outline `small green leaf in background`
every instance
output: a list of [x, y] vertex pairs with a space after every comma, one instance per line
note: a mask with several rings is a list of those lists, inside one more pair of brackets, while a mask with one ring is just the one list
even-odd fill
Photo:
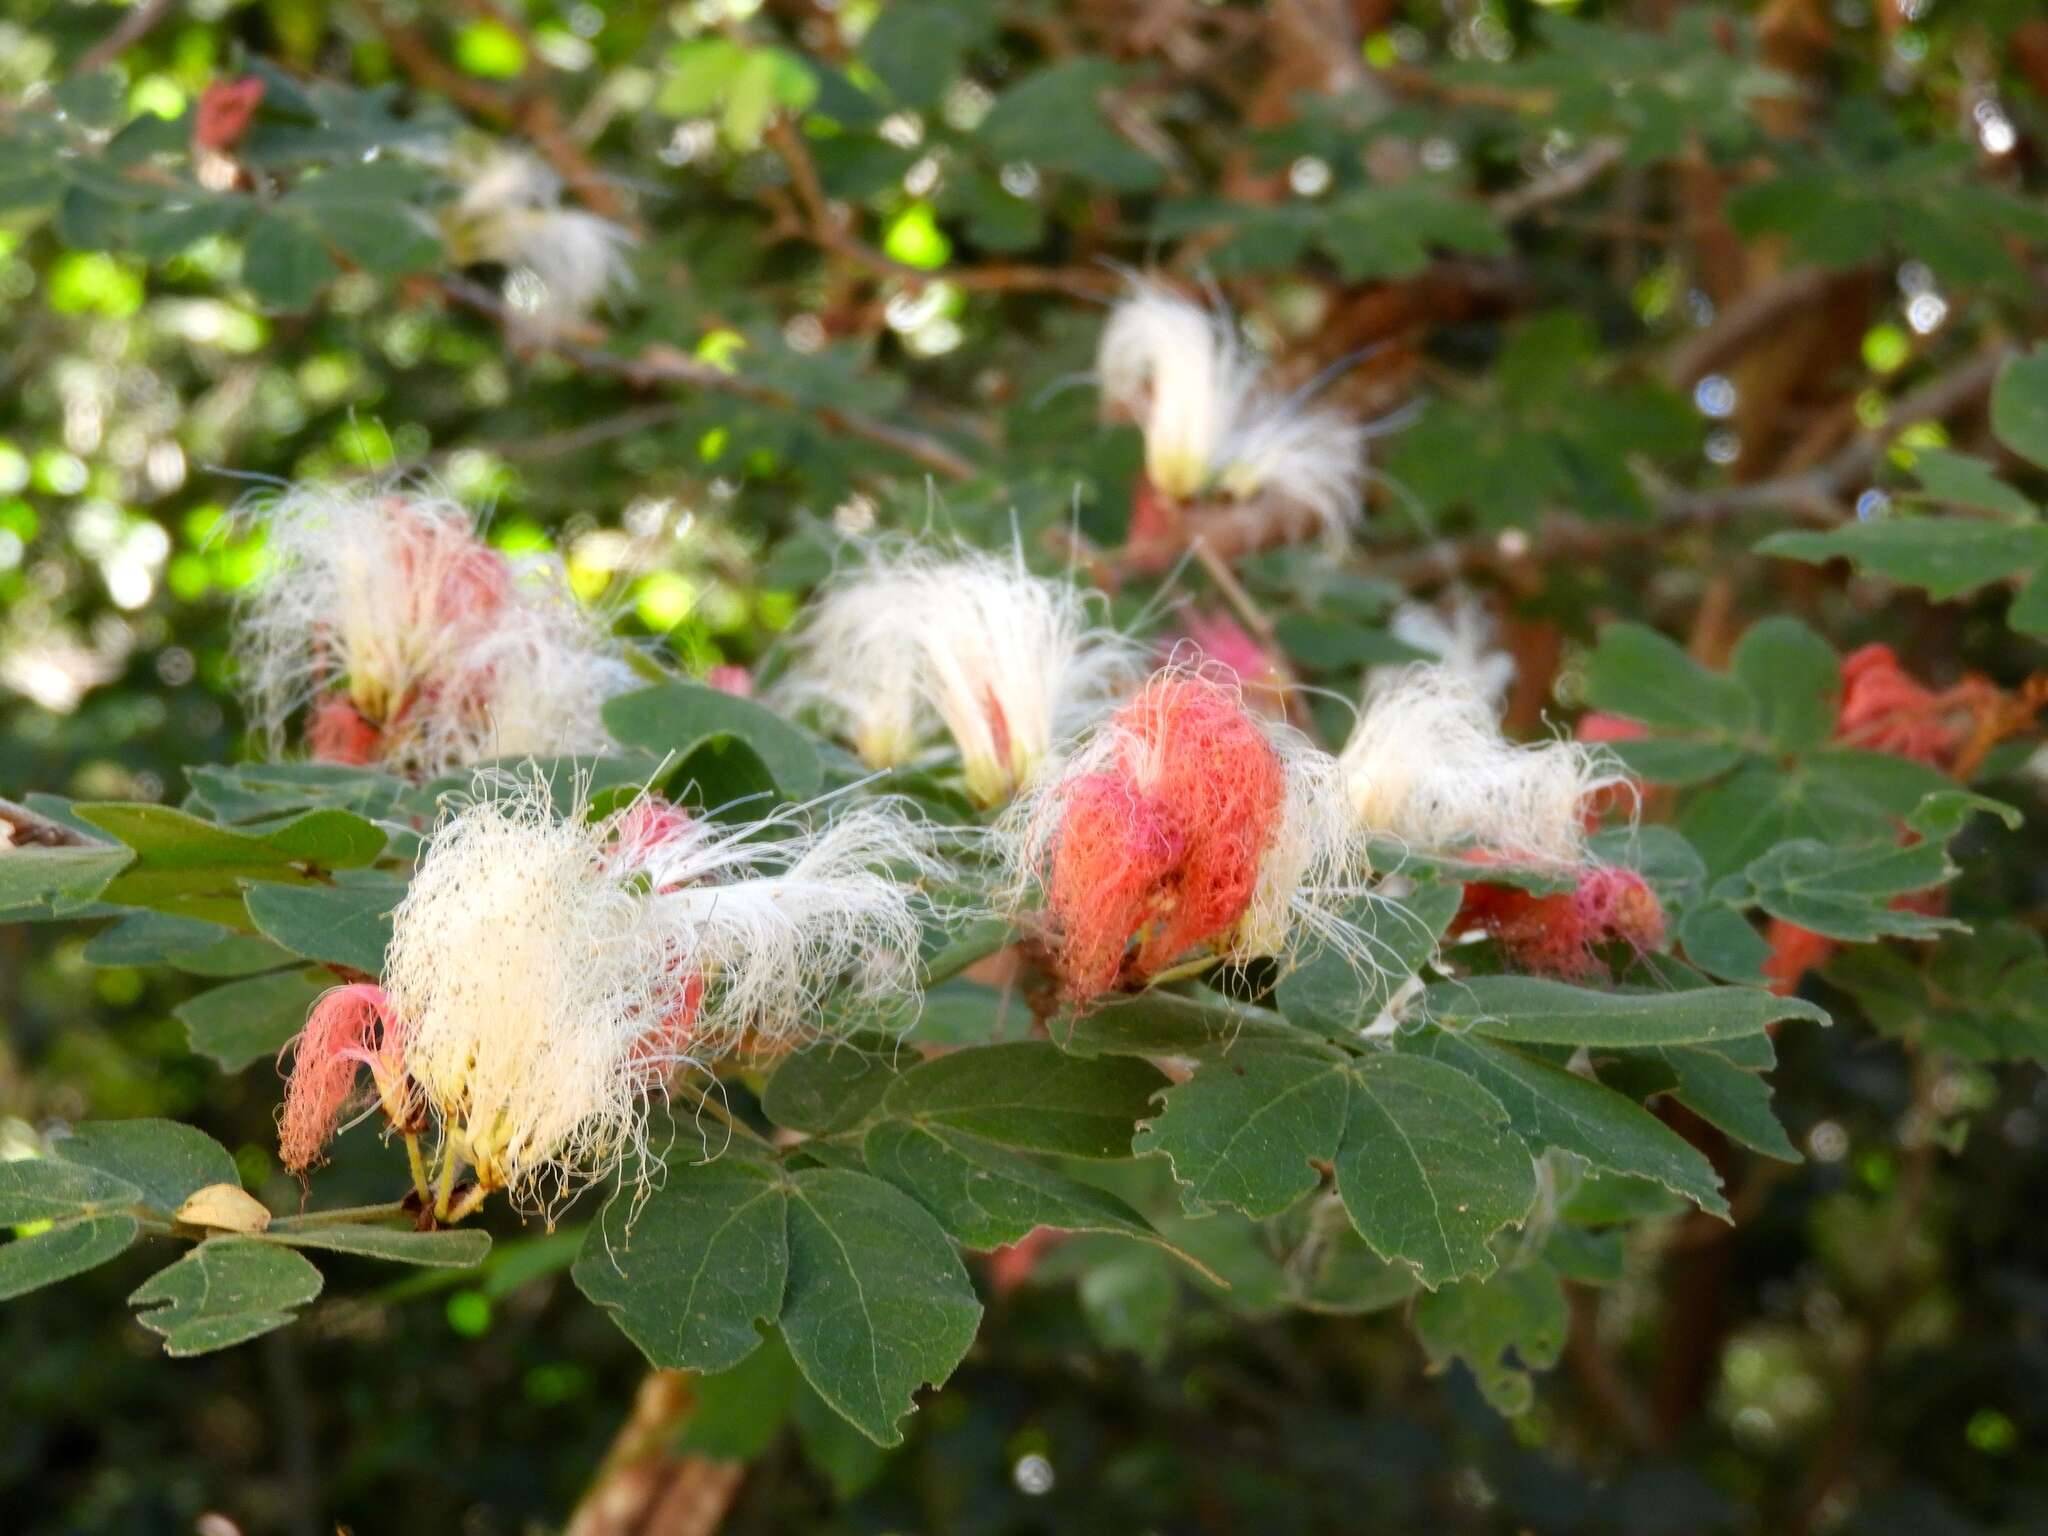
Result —
[[781, 1063], [770, 1077], [762, 1098], [762, 1110], [778, 1125], [815, 1135], [827, 1135], [851, 1129], [876, 1112], [884, 1095], [900, 1075], [885, 1042], [863, 1039], [798, 1053]]
[[1867, 943], [1881, 936], [1928, 937], [1961, 924], [1893, 905], [1898, 898], [1938, 888], [1957, 872], [1940, 842], [1924, 841], [1913, 845], [1843, 850], [1810, 839], [1782, 843], [1749, 865], [1746, 872], [1758, 904], [1772, 916], [1842, 941]]
[[804, 1377], [826, 1402], [877, 1445], [900, 1444], [899, 1420], [913, 1409], [917, 1389], [945, 1382], [973, 1342], [983, 1310], [952, 1243], [929, 1214], [907, 1195], [876, 1178], [834, 1169], [808, 1169], [794, 1174], [788, 1210], [788, 1290], [781, 1321], [785, 1340]]
[[1762, 620], [1744, 632], [1731, 659], [1731, 671], [1746, 687], [1757, 705], [1757, 724], [1774, 750], [1788, 754], [1808, 751], [1826, 742], [1834, 730], [1840, 695], [1839, 663], [1832, 649], [1814, 632], [1796, 619], [1781, 617]]
[[196, 975], [226, 977], [247, 975], [288, 964], [292, 956], [265, 940], [238, 933], [219, 924], [159, 912], [143, 911], [134, 913], [100, 932], [85, 946], [84, 959], [95, 966], [128, 966], [165, 965]]
[[1823, 531], [1799, 530], [1774, 534], [1757, 544], [1757, 552], [1819, 564], [1835, 558], [1847, 558], [1859, 568], [1903, 585], [1922, 587], [1933, 601], [1948, 601], [1990, 583], [2023, 574], [2048, 561], [2048, 525], [1998, 522], [1962, 517], [1898, 516], [1853, 523]]
[[1920, 483], [1925, 499], [1953, 507], [1985, 512], [2012, 521], [2028, 521], [2036, 515], [2036, 508], [2028, 498], [1998, 476], [1992, 464], [1980, 458], [1942, 449], [1913, 449], [1909, 466]]
[[817, 794], [823, 783], [822, 765], [811, 739], [759, 704], [697, 684], [665, 683], [614, 697], [603, 708], [607, 727], [620, 743], [645, 750], [659, 758], [673, 754], [678, 760], [689, 757], [698, 747], [726, 736], [738, 741], [757, 757], [786, 798], [805, 801]]
[[294, 311], [305, 308], [340, 271], [320, 238], [296, 218], [273, 211], [258, 214], [244, 243], [243, 278], [252, 295], [269, 310]]
[[2048, 347], [2037, 346], [2029, 354], [2009, 360], [2000, 370], [1992, 396], [1992, 427], [2001, 443], [2039, 467], [2048, 469]]
[[1281, 978], [1273, 998], [1288, 1020], [1307, 1029], [1319, 1029], [1344, 1037], [1372, 1024], [1391, 998], [1430, 959], [1462, 903], [1463, 887], [1447, 881], [1419, 886], [1402, 900], [1373, 896], [1354, 903], [1345, 916], [1367, 940], [1371, 959], [1363, 968], [1329, 946]]
[[142, 1285], [128, 1298], [143, 1326], [163, 1336], [166, 1353], [176, 1358], [228, 1348], [290, 1324], [294, 1312], [317, 1298], [322, 1288], [322, 1276], [307, 1260], [289, 1249], [249, 1237], [210, 1238]]
[[1625, 622], [1607, 625], [1587, 663], [1586, 690], [1589, 702], [1596, 708], [1654, 726], [1724, 739], [1744, 736], [1753, 726], [1753, 705], [1748, 691], [1737, 678], [1705, 669], [1669, 638], [1640, 624]]
[[1554, 1270], [1541, 1262], [1502, 1272], [1485, 1281], [1468, 1281], [1446, 1286], [1417, 1301], [1415, 1329], [1434, 1367], [1440, 1369], [1456, 1358], [1470, 1367], [1490, 1405], [1510, 1418], [1527, 1412], [1534, 1402], [1533, 1373], [1550, 1369], [1560, 1360], [1569, 1328], [1569, 1312], [1564, 1291]]

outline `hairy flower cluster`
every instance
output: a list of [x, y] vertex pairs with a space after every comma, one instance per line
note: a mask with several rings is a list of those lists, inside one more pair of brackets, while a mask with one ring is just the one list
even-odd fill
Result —
[[632, 286], [628, 256], [635, 238], [624, 226], [581, 209], [563, 205], [563, 179], [530, 152], [497, 147], [455, 164], [461, 191], [442, 219], [451, 254], [458, 264], [493, 263], [512, 270], [507, 294], [515, 308], [542, 318], [571, 319], [589, 314], [608, 293]]
[[557, 813], [543, 783], [483, 780], [482, 794], [435, 829], [395, 921], [381, 987], [346, 988], [321, 1000], [298, 1043], [282, 1130], [288, 1164], [301, 1170], [318, 1155], [353, 1090], [355, 1065], [370, 1064], [385, 1107], [412, 1105], [474, 1169], [479, 1189], [505, 1188], [524, 1206], [543, 1207], [636, 1157], [649, 1170], [648, 1121], [652, 1102], [679, 1069], [743, 1051], [780, 1049], [815, 1038], [835, 1020], [893, 1007], [915, 991], [918, 931], [913, 880], [936, 869], [921, 829], [887, 801], [864, 806], [813, 828], [794, 810], [745, 826], [711, 822], [649, 798], [594, 823]]
[[1410, 600], [1396, 607], [1387, 630], [1396, 639], [1426, 653], [1447, 671], [1469, 680], [1472, 691], [1484, 698], [1498, 715], [1518, 674], [1514, 656], [1497, 646], [1498, 629], [1493, 617], [1470, 591], [1458, 590], [1437, 605]]
[[1339, 760], [1353, 809], [1364, 831], [1435, 852], [1473, 845], [1502, 856], [1560, 865], [1584, 861], [1586, 804], [1602, 789], [1626, 783], [1626, 776], [1612, 756], [1588, 744], [1560, 741], [1521, 746], [1506, 739], [1482, 679], [1468, 669], [1421, 663], [1375, 679]]
[[283, 749], [290, 721], [304, 709], [306, 748], [321, 761], [385, 765], [403, 774], [430, 775], [495, 756], [602, 751], [609, 743], [600, 718], [603, 701], [632, 682], [616, 644], [576, 600], [557, 561], [541, 558], [509, 559], [480, 540], [466, 508], [441, 497], [379, 482], [363, 487], [296, 485], [253, 506], [265, 536], [270, 565], [237, 614], [235, 653], [247, 707], [275, 753]]
[[1074, 732], [1135, 680], [1135, 647], [1114, 631], [1090, 622], [1090, 598], [1067, 580], [1036, 577], [1024, 569], [1020, 550], [1004, 556], [967, 552], [941, 555], [905, 546], [878, 545], [824, 588], [795, 642], [795, 660], [777, 693], [784, 706], [812, 712], [878, 770], [910, 763], [942, 729], [959, 752], [966, 791], [977, 804], [994, 807], [1014, 795], [1062, 739]]
[[1291, 955], [1310, 942], [1337, 942], [1352, 954], [1364, 948], [1331, 909], [1353, 874], [1355, 849], [1335, 763], [1288, 727], [1260, 720], [1246, 710], [1236, 687], [1185, 667], [1162, 668], [1054, 774], [1036, 783], [999, 828], [1010, 867], [1013, 905], [1039, 897], [1065, 994], [1083, 1002], [1123, 985], [1141, 982], [1198, 953], [1234, 960]]
[[1159, 284], [1140, 279], [1112, 310], [1099, 342], [1095, 372], [1105, 410], [1139, 424], [1145, 436], [1146, 490], [1179, 504], [1210, 493], [1245, 501], [1263, 498], [1306, 512], [1329, 538], [1339, 538], [1358, 521], [1365, 438], [1361, 425], [1334, 411], [1309, 408], [1296, 396], [1281, 396], [1262, 384], [1224, 318], [1181, 298]]
[[1598, 865], [1579, 872], [1574, 889], [1538, 895], [1511, 885], [1475, 882], [1466, 886], [1459, 917], [1460, 927], [1483, 927], [1517, 967], [1540, 974], [1578, 982], [1599, 972], [1598, 946], [1619, 941], [1645, 952], [1662, 946], [1666, 922], [1659, 898], [1637, 872]]

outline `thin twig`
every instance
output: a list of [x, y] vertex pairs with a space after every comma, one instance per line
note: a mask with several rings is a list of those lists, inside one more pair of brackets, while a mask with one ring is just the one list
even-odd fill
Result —
[[76, 76], [90, 75], [107, 66], [130, 47], [139, 42], [175, 10], [177, 0], [145, 0], [142, 4], [135, 6], [113, 30], [87, 50], [75, 63], [72, 73]]
[[1583, 152], [1517, 187], [1499, 194], [1490, 200], [1490, 209], [1501, 222], [1511, 222], [1549, 204], [1567, 199], [1575, 195], [1621, 161], [1624, 145], [1620, 139], [1602, 138], [1591, 141]]
[[[652, 344], [630, 358], [556, 335], [546, 342], [553, 352], [586, 371], [614, 377], [640, 388], [680, 384], [786, 410], [807, 411], [826, 427], [898, 452], [926, 469], [950, 479], [968, 479], [977, 473], [976, 465], [934, 437], [838, 406], [802, 405], [780, 389], [726, 371], [663, 344]], [[437, 285], [446, 296], [513, 329], [531, 323], [486, 288], [461, 278], [442, 278]]]
[[42, 846], [47, 847], [92, 846], [93, 841], [72, 828], [12, 801], [0, 799], [0, 827], [8, 835], [0, 841], [0, 847]]

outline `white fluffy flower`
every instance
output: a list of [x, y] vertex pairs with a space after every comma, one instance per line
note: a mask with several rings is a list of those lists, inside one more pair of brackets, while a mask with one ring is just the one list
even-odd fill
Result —
[[1431, 664], [1418, 664], [1374, 681], [1340, 761], [1353, 809], [1363, 829], [1432, 851], [1474, 846], [1495, 854], [1547, 862], [1574, 863], [1583, 859], [1585, 803], [1596, 791], [1627, 779], [1609, 753], [1568, 740], [1518, 746], [1501, 734], [1495, 707], [1471, 673]]
[[821, 593], [796, 641], [796, 660], [779, 693], [789, 706], [814, 710], [876, 769], [908, 762], [939, 727], [949, 735], [960, 753], [966, 790], [979, 805], [994, 805], [1008, 799], [1055, 747], [1134, 680], [1137, 649], [1116, 632], [1090, 623], [1089, 597], [1067, 580], [1033, 576], [1015, 548], [1006, 556], [879, 545]]
[[[538, 313], [573, 317], [588, 314], [612, 289], [631, 287], [632, 276], [627, 257], [635, 238], [625, 227], [584, 210], [562, 205], [563, 181], [550, 167], [526, 151], [497, 148], [457, 170], [463, 187], [445, 220], [453, 255], [461, 263], [489, 261], [515, 270], [512, 298]], [[538, 292], [524, 294], [515, 280], [518, 271], [529, 272], [538, 283]]]
[[1239, 501], [1263, 496], [1305, 511], [1332, 540], [1341, 536], [1358, 521], [1366, 433], [1359, 424], [1334, 411], [1308, 408], [1295, 396], [1281, 397], [1258, 385], [1227, 320], [1143, 279], [1134, 281], [1129, 295], [1112, 309], [1099, 343], [1095, 373], [1106, 407], [1140, 425], [1145, 437], [1147, 479], [1162, 493], [1180, 502], [1214, 489]]
[[1335, 411], [1305, 407], [1293, 400], [1264, 397], [1252, 401], [1221, 448], [1218, 485], [1240, 501], [1264, 495], [1308, 513], [1327, 540], [1338, 541], [1359, 522], [1366, 436], [1363, 426]]
[[1450, 672], [1469, 678], [1473, 687], [1497, 712], [1503, 707], [1518, 670], [1514, 657], [1497, 646], [1498, 628], [1491, 614], [1474, 594], [1462, 588], [1453, 592], [1445, 603], [1404, 602], [1397, 607], [1388, 626], [1393, 637], [1430, 655]]
[[1189, 499], [1210, 484], [1218, 451], [1233, 427], [1246, 386], [1246, 374], [1232, 332], [1223, 320], [1155, 283], [1137, 280], [1129, 296], [1113, 308], [1098, 345], [1097, 377], [1105, 404], [1141, 424], [1145, 439], [1147, 476], [1159, 490], [1176, 499]]
[[915, 991], [918, 932], [912, 890], [896, 877], [932, 870], [921, 831], [889, 805], [862, 807], [813, 832], [794, 811], [748, 827], [705, 823], [655, 801], [642, 801], [596, 824], [558, 815], [541, 783], [484, 780], [482, 796], [449, 817], [434, 833], [395, 920], [384, 981], [409, 1076], [484, 1188], [507, 1187], [521, 1203], [543, 1206], [638, 1155], [647, 1168], [649, 1108], [676, 1069], [747, 1047], [782, 1047], [816, 1037], [827, 1028], [826, 998], [847, 1004], [828, 1017], [853, 1022], [861, 1004], [890, 1008]]
[[550, 557], [507, 558], [479, 539], [467, 509], [443, 497], [385, 480], [357, 486], [297, 485], [251, 504], [247, 518], [265, 532], [268, 569], [242, 601], [233, 646], [249, 711], [275, 752], [282, 749], [290, 721], [309, 704], [316, 708], [308, 731], [317, 754], [343, 761], [377, 761], [400, 772], [428, 776], [493, 755], [601, 751], [609, 744], [597, 715], [605, 698], [630, 682], [614, 640], [575, 600], [558, 561]]

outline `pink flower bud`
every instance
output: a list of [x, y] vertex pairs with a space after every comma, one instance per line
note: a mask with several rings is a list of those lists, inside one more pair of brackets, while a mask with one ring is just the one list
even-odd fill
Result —
[[1059, 819], [1046, 886], [1064, 989], [1076, 1002], [1107, 992], [1121, 980], [1149, 977], [1198, 946], [1224, 938], [1246, 914], [1259, 883], [1260, 866], [1281, 820], [1285, 786], [1282, 759], [1231, 688], [1198, 674], [1164, 670], [1109, 722], [1116, 753], [1101, 769], [1064, 782], [1055, 801]]
[[280, 1125], [280, 1153], [285, 1167], [302, 1176], [318, 1159], [355, 1095], [359, 1070], [368, 1065], [388, 1108], [393, 1106], [401, 1085], [400, 1029], [388, 998], [380, 987], [365, 983], [334, 988], [318, 999], [304, 1027], [290, 1047], [293, 1058]]

